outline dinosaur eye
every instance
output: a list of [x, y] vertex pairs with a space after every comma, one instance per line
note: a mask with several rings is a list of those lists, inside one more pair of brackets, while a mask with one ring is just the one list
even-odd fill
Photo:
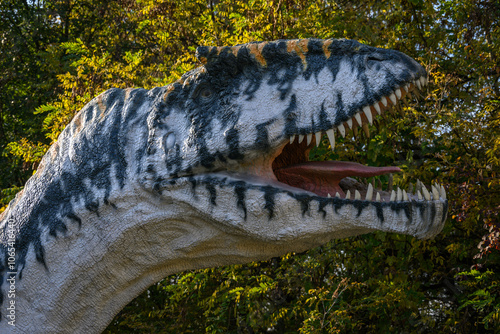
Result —
[[200, 92], [200, 97], [201, 97], [205, 99], [209, 98], [211, 97], [213, 93], [211, 89], [206, 87], [207, 88], [203, 88]]
[[211, 86], [207, 83], [203, 83], [196, 87], [196, 88], [192, 94], [191, 98], [194, 100], [198, 101], [200, 103], [207, 103], [211, 101], [215, 94], [214, 91]]

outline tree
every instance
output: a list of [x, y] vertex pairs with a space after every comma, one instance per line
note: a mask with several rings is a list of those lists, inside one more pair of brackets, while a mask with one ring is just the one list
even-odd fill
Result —
[[392, 48], [405, 52], [427, 66], [431, 84], [419, 99], [409, 101], [399, 115], [377, 120], [370, 137], [360, 133], [340, 139], [333, 154], [326, 141], [310, 155], [315, 159], [350, 160], [372, 165], [399, 165], [405, 172], [394, 176], [394, 185], [407, 186], [417, 178], [428, 184], [436, 181], [446, 186], [450, 202], [449, 216], [444, 231], [435, 240], [423, 241], [406, 236], [378, 233], [336, 241], [302, 254], [292, 254], [258, 263], [180, 273], [166, 278], [130, 303], [115, 319], [108, 329], [110, 333], [138, 330], [157, 333], [188, 332], [234, 333], [277, 332], [321, 333], [344, 332], [495, 332], [500, 324], [499, 269], [500, 229], [500, 135], [499, 3], [491, 0], [402, 0], [396, 1], [252, 0], [130, 1], [67, 0], [63, 1], [23, 2], [4, 1], [0, 6], [2, 18], [0, 60], [0, 130], [2, 189], [2, 204], [6, 204], [35, 168], [43, 153], [79, 109], [94, 96], [111, 87], [141, 86], [147, 88], [167, 84], [198, 64], [193, 56], [196, 45], [230, 45], [256, 40], [271, 40], [281, 38], [351, 38], [375, 46]]

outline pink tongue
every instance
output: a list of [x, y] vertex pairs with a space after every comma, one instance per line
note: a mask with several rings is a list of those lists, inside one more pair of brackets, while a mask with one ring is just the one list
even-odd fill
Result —
[[351, 176], [371, 177], [401, 171], [399, 167], [372, 167], [352, 162], [336, 161], [327, 161], [323, 162], [312, 162], [302, 163], [278, 169], [274, 171], [277, 178], [280, 182], [285, 183], [291, 186], [303, 189], [324, 197], [328, 195], [334, 196], [337, 192], [344, 197], [345, 195], [339, 185], [340, 180], [346, 177]]

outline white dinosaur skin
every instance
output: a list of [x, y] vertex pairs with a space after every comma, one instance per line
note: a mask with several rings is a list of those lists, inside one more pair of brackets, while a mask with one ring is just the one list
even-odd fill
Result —
[[[398, 196], [389, 200], [390, 193], [378, 192], [385, 201], [364, 200], [371, 190], [358, 186], [361, 198], [329, 198], [278, 182], [271, 166], [283, 149], [295, 148], [304, 156], [307, 144], [287, 146], [291, 137], [326, 131], [352, 121], [363, 107], [373, 105], [401, 87], [412, 88], [423, 80], [425, 72], [416, 62], [397, 52], [372, 48], [350, 41], [300, 40], [250, 44], [231, 48], [199, 48], [199, 58], [205, 66], [188, 73], [171, 86], [150, 90], [110, 90], [90, 102], [75, 118], [44, 157], [37, 172], [0, 218], [0, 249], [3, 301], [1, 309], [0, 333], [97, 333], [103, 330], [120, 309], [148, 287], [168, 275], [180, 271], [261, 260], [293, 251], [300, 252], [331, 240], [378, 230], [408, 234], [428, 239], [440, 232], [446, 216], [447, 205], [444, 190], [435, 188], [431, 197], [425, 188], [415, 195], [399, 192]], [[16, 260], [13, 268], [9, 268], [9, 236], [15, 239]], [[9, 297], [9, 271], [15, 271], [15, 298]], [[11, 325], [7, 307], [15, 300], [15, 326]]]

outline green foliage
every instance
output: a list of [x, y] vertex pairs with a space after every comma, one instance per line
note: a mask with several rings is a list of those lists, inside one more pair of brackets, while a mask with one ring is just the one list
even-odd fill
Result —
[[[327, 140], [310, 154], [316, 160], [335, 159], [357, 161], [365, 165], [399, 165], [405, 172], [394, 176], [394, 183], [405, 187], [419, 179], [428, 184], [436, 181], [446, 186], [450, 202], [450, 212], [444, 231], [435, 240], [423, 241], [406, 236], [378, 233], [335, 241], [301, 254], [290, 254], [264, 262], [187, 272], [169, 276], [132, 301], [115, 319], [108, 329], [108, 333], [146, 332], [163, 333], [351, 333], [365, 332], [450, 333], [497, 333], [499, 328], [500, 234], [500, 66], [500, 22], [500, 5], [495, 1], [452, 0], [342, 1], [308, 0], [202, 0], [179, 1], [169, 0], [94, 0], [34, 2], [3, 0], [0, 4], [0, 63], [0, 205], [5, 206], [33, 172], [45, 151], [77, 112], [91, 99], [111, 87], [150, 87], [166, 85], [197, 65], [193, 52], [198, 45], [231, 45], [256, 40], [272, 40], [280, 38], [351, 38], [375, 46], [397, 49], [410, 55], [426, 66], [430, 76], [430, 84], [419, 99], [410, 99], [400, 114], [376, 119], [369, 138], [363, 133], [349, 133], [346, 138], [338, 138], [335, 152], [330, 151]], [[382, 177], [379, 182], [387, 185], [388, 177]]]
[[460, 285], [465, 289], [473, 292], [463, 296], [462, 302], [459, 310], [469, 307], [483, 316], [482, 321], [481, 321], [485, 328], [500, 328], [500, 283], [497, 275], [495, 275], [493, 271], [489, 270], [482, 272], [476, 270], [472, 270], [468, 272], [463, 272], [457, 275], [457, 279], [461, 282]]

